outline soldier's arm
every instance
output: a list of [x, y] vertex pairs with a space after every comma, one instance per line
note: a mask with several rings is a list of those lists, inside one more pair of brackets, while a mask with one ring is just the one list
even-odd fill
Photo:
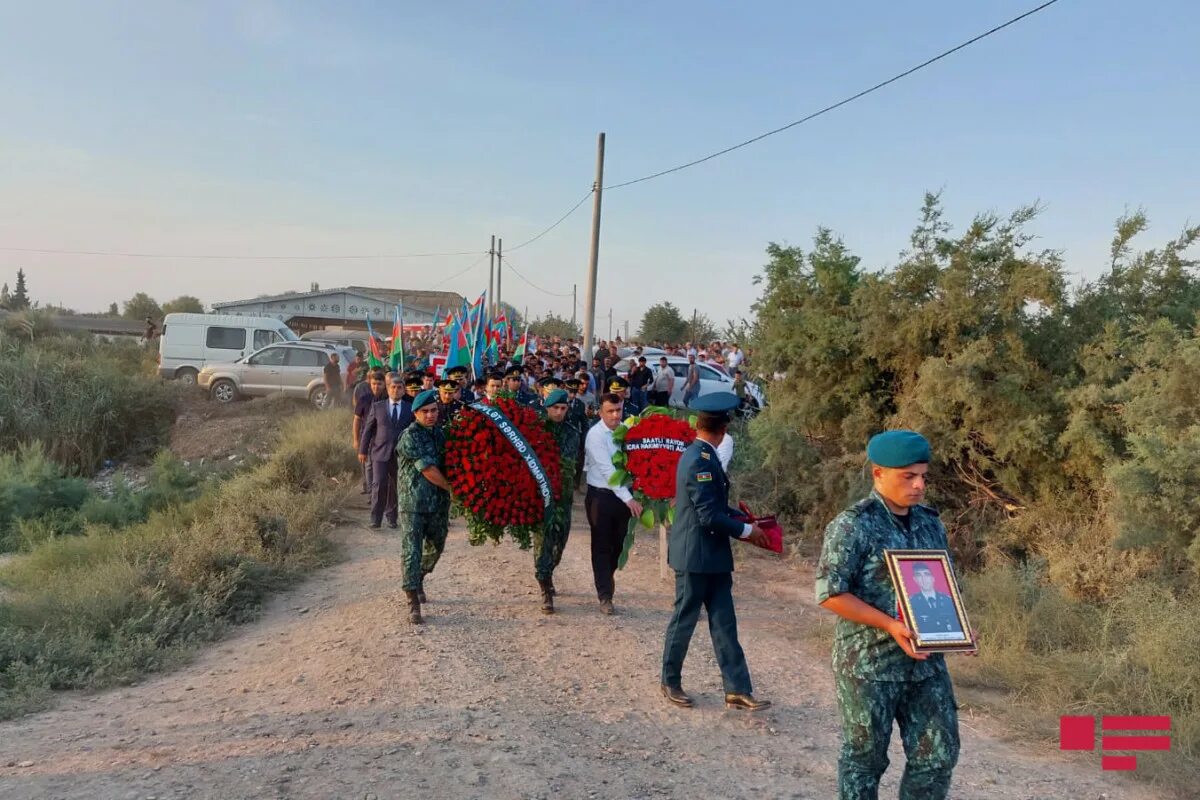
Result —
[[716, 487], [716, 480], [711, 462], [697, 460], [688, 470], [687, 490], [692, 503], [697, 513], [697, 519], [703, 527], [718, 534], [727, 535], [733, 538], [741, 538], [745, 531], [745, 523], [731, 516], [730, 511]]

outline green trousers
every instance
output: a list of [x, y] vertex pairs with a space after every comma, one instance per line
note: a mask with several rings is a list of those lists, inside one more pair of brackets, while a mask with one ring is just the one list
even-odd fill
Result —
[[426, 513], [402, 511], [400, 520], [403, 527], [402, 549], [404, 570], [403, 590], [408, 591], [416, 591], [421, 588], [424, 577], [433, 571], [444, 550], [448, 534], [448, 513]]
[[534, 557], [536, 578], [539, 582], [549, 580], [561, 560], [570, 533], [571, 517], [571, 507], [568, 503], [565, 510], [560, 507], [552, 509], [541, 531], [534, 534]]
[[948, 794], [953, 768], [957, 762], [960, 747], [956, 704], [949, 675], [942, 672], [920, 681], [876, 681], [840, 674], [836, 676], [836, 693], [843, 726], [843, 741], [838, 766], [839, 800], [877, 800], [880, 779], [889, 764], [888, 749], [894, 720], [898, 723], [907, 761], [899, 792], [899, 800], [944, 800]]

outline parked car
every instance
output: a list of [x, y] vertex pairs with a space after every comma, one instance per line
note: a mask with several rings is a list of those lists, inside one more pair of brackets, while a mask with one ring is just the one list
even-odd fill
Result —
[[[733, 391], [733, 378], [715, 365], [696, 362], [700, 372], [700, 395], [721, 391]], [[688, 372], [689, 363], [687, 358], [679, 356], [666, 356], [668, 365], [676, 375], [674, 387], [669, 400], [669, 405], [676, 407], [683, 407], [683, 394]], [[753, 414], [766, 407], [765, 395], [757, 384], [747, 380], [746, 387], [748, 411]], [[615, 366], [617, 372], [626, 375], [632, 366], [631, 360], [627, 358], [618, 362]], [[653, 372], [657, 370], [661, 356], [647, 357], [647, 365]]]
[[[306, 333], [300, 337], [301, 341], [314, 341], [330, 343], [351, 348], [365, 355], [370, 352], [370, 336], [367, 332], [350, 330], [323, 330]], [[376, 337], [382, 352], [386, 352], [384, 341], [378, 337]]]
[[307, 400], [317, 407], [324, 406], [326, 392], [323, 371], [331, 353], [338, 352], [343, 372], [346, 364], [355, 357], [353, 348], [327, 343], [310, 341], [281, 343], [268, 346], [232, 363], [208, 365], [200, 371], [197, 382], [215, 401], [228, 403], [243, 397], [256, 397], [278, 393]]
[[280, 320], [266, 317], [185, 313], [172, 313], [165, 316], [159, 339], [158, 371], [161, 377], [180, 380], [185, 383], [195, 383], [199, 372], [209, 363], [230, 363], [275, 342], [296, 341], [300, 338]]

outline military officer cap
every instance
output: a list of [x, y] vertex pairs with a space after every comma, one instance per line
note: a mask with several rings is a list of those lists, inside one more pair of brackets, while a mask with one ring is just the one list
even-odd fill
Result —
[[546, 397], [543, 403], [544, 407], [548, 408], [553, 405], [564, 404], [568, 403], [568, 396], [567, 392], [561, 389], [553, 389]]
[[695, 397], [689, 404], [689, 408], [702, 414], [719, 417], [726, 415], [738, 407], [741, 402], [737, 395], [731, 392], [719, 391]]
[[425, 407], [437, 402], [437, 394], [436, 390], [431, 389], [420, 392], [413, 400], [411, 410], [415, 412]]
[[459, 365], [461, 366], [455, 366], [445, 370], [445, 376], [449, 378], [455, 378], [464, 376], [468, 371], [466, 367]]
[[563, 381], [562, 385], [573, 389], [578, 387], [581, 383], [578, 378], [569, 378]]
[[629, 384], [627, 380], [618, 376], [610, 380], [609, 387], [610, 392], [620, 389], [625, 389], [629, 388]]
[[869, 461], [877, 466], [889, 468], [899, 468], [918, 463], [926, 463], [930, 462], [931, 452], [929, 443], [921, 434], [908, 430], [892, 430], [877, 434], [870, 439], [867, 446], [867, 456]]
[[486, 380], [503, 380], [505, 376], [503, 372], [497, 370], [487, 373]]
[[522, 370], [520, 366], [513, 366], [508, 368], [508, 370], [504, 372], [503, 376], [506, 378], [520, 378], [522, 375]]
[[421, 375], [409, 373], [411, 374], [406, 375], [404, 379], [404, 386], [407, 388], [418, 387], [422, 386], [423, 382]]
[[547, 375], [538, 380], [538, 385], [543, 388], [559, 387], [563, 384], [560, 379], [552, 375]]
[[435, 381], [435, 388], [440, 389], [446, 388], [449, 389], [457, 388], [457, 382], [449, 378], [443, 378]]

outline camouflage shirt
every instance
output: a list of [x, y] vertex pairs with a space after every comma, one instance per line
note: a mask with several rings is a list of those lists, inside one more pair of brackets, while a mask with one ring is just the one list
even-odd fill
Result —
[[573, 502], [574, 496], [576, 467], [580, 458], [581, 440], [578, 430], [565, 420], [563, 423], [549, 423], [553, 435], [560, 450], [562, 466], [562, 485], [563, 489], [560, 501], [569, 507]]
[[[925, 506], [910, 507], [908, 530], [891, 512], [878, 494], [873, 493], [837, 516], [826, 528], [816, 579], [816, 600], [820, 603], [837, 594], [848, 593], [892, 617], [897, 618], [897, 599], [883, 554], [885, 549], [944, 549], [948, 547], [945, 530], [935, 510]], [[880, 629], [838, 618], [833, 651], [834, 671], [862, 678], [884, 681], [919, 681], [945, 671], [944, 656], [935, 653], [924, 661], [913, 659], [906, 654], [888, 633]]]
[[428, 427], [414, 422], [406, 428], [397, 445], [398, 467], [397, 483], [398, 505], [401, 511], [420, 513], [439, 513], [449, 508], [449, 493], [433, 484], [422, 475], [422, 471], [433, 465], [445, 471], [445, 439], [443, 429], [438, 425]]

